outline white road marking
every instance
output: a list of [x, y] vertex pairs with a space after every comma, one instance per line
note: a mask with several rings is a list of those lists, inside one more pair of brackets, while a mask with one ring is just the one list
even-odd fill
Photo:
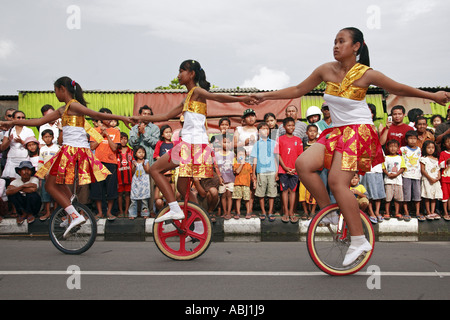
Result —
[[[326, 274], [322, 272], [298, 272], [256, 271], [81, 271], [77, 274], [83, 275], [106, 276], [254, 276], [291, 277], [325, 276]], [[450, 272], [439, 272], [436, 271], [432, 272], [380, 272], [379, 276], [410, 277], [437, 277], [441, 278], [446, 277], [450, 277]], [[26, 270], [20, 271], [0, 271], [0, 275], [65, 275], [72, 274], [72, 272], [54, 270], [56, 271]], [[373, 273], [367, 272], [360, 272], [353, 275], [362, 276], [369, 276]]]

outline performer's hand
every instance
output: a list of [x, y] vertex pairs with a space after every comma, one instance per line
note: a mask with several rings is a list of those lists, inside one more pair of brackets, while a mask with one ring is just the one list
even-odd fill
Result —
[[252, 96], [253, 104], [258, 104], [264, 101], [265, 101], [264, 95], [261, 93], [256, 93], [258, 94], [254, 94], [250, 95], [251, 98]]
[[131, 124], [129, 123], [134, 124], [131, 118], [132, 117], [125, 117], [124, 115], [123, 119], [121, 119], [122, 121], [128, 129], [131, 129], [130, 125]]
[[10, 129], [13, 125], [12, 126], [12, 121], [0, 121], [0, 129], [4, 131], [6, 131]]
[[445, 106], [450, 100], [450, 93], [445, 91], [439, 91], [435, 93], [435, 96], [434, 101], [440, 104], [441, 105]]

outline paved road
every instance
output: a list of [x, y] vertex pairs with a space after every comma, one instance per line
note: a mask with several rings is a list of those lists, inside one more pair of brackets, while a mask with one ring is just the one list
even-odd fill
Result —
[[[49, 241], [15, 240], [0, 239], [0, 300], [11, 299], [135, 299], [232, 300], [255, 300], [261, 303], [268, 300], [345, 299], [450, 299], [450, 247], [448, 242], [434, 242], [378, 243], [369, 265], [379, 267], [382, 277], [369, 276], [367, 272], [345, 277], [331, 277], [320, 272], [312, 263], [307, 253], [305, 243], [299, 242], [235, 242], [213, 243], [206, 254], [196, 260], [188, 262], [172, 261], [163, 256], [152, 242], [117, 242], [97, 241], [89, 251], [80, 256], [65, 255], [56, 250]], [[81, 270], [81, 277], [76, 272]]]

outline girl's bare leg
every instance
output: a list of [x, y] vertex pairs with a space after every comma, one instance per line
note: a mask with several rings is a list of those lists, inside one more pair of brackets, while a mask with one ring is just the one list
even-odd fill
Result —
[[71, 205], [71, 203], [70, 199], [72, 195], [72, 193], [67, 185], [64, 185], [56, 184], [56, 176], [49, 175], [46, 179], [45, 189], [59, 205], [63, 208], [65, 208]]
[[322, 168], [324, 160], [325, 146], [319, 143], [315, 143], [303, 153], [299, 157], [296, 161], [296, 169], [300, 180], [316, 200], [320, 208], [324, 208], [332, 203], [325, 186], [318, 173], [317, 172]]
[[342, 157], [342, 153], [335, 152], [331, 168], [328, 176], [330, 188], [346, 221], [352, 236], [364, 235], [360, 216], [358, 203], [354, 195], [349, 188], [350, 182], [354, 175], [354, 171], [347, 171], [341, 170]]
[[[158, 223], [168, 220], [179, 220], [184, 219], [184, 214], [177, 202], [175, 194], [172, 187], [170, 183], [165, 176], [164, 173], [170, 170], [175, 169], [178, 165], [169, 160], [169, 154], [167, 153], [159, 158], [150, 168], [150, 173], [155, 183], [158, 187], [165, 198], [170, 208], [168, 212], [162, 216], [156, 219], [155, 222]], [[187, 185], [187, 180], [179, 177], [178, 182], [178, 189], [186, 191]], [[186, 194], [182, 192], [183, 196]]]

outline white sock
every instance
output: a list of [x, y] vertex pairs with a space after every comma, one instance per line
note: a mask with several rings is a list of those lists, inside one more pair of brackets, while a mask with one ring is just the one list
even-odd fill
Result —
[[[76, 210], [73, 205], [71, 205], [67, 207], [66, 206], [65, 210], [68, 214], [72, 216], [72, 218], [75, 218], [79, 216], [79, 214]], [[75, 217], [73, 216], [74, 214], [75, 216]]]
[[363, 235], [359, 235], [361, 236], [351, 236], [351, 245], [355, 247], [358, 247], [364, 244], [367, 240], [365, 236]]
[[169, 207], [170, 207], [170, 211], [172, 211], [178, 213], [182, 212], [182, 211], [177, 201], [173, 201], [175, 202], [168, 203]]

